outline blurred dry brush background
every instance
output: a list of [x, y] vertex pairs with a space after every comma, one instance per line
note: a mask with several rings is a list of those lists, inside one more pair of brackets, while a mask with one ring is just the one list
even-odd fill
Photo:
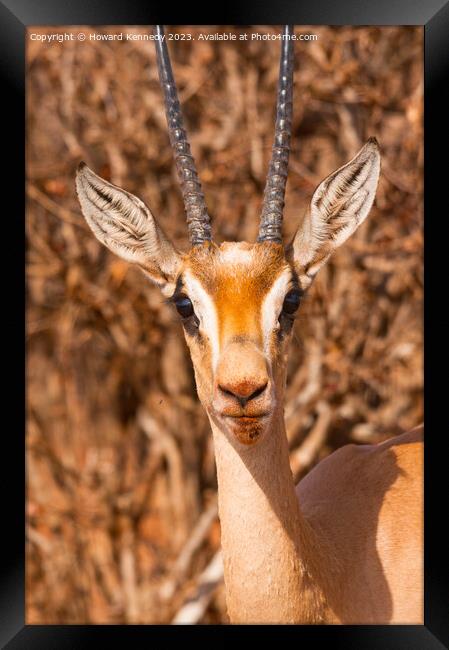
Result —
[[[96, 42], [88, 40], [49, 44], [28, 40], [27, 73], [27, 623], [166, 623], [176, 620], [207, 623], [227, 622], [220, 566], [214, 457], [207, 419], [196, 397], [193, 374], [177, 315], [145, 277], [102, 247], [87, 228], [75, 197], [74, 174], [81, 159], [99, 174], [144, 199], [180, 250], [188, 246], [183, 206], [170, 149], [152, 42]], [[290, 357], [286, 415], [293, 473], [298, 480], [324, 456], [346, 443], [374, 443], [398, 434], [422, 420], [422, 261], [423, 109], [422, 28], [296, 27], [296, 33], [317, 33], [318, 41], [296, 43], [293, 140], [285, 213], [286, 242], [293, 234], [315, 187], [326, 175], [349, 160], [371, 134], [378, 138], [382, 153], [382, 171], [376, 201], [368, 219], [319, 274], [298, 315]], [[218, 240], [255, 239], [273, 134], [279, 42], [176, 42], [168, 42], [188, 130]], [[148, 33], [146, 27], [85, 27], [87, 33]], [[279, 33], [276, 26], [230, 27], [235, 32]], [[176, 27], [171, 32], [212, 33], [225, 27]], [[84, 29], [34, 28], [41, 34]]]

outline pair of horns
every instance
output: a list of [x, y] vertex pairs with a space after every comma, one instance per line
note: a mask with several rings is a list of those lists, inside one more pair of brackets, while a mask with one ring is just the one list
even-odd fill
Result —
[[[159, 78], [163, 90], [166, 115], [170, 140], [174, 153], [175, 162], [180, 183], [185, 207], [190, 238], [193, 247], [211, 239], [211, 220], [207, 210], [201, 186], [183, 122], [182, 114], [172, 70], [163, 27], [158, 25], [154, 29]], [[282, 244], [282, 224], [286, 181], [287, 179], [291, 132], [293, 75], [293, 25], [286, 25], [282, 37], [276, 114], [275, 135], [264, 194], [258, 239], [259, 242], [268, 241]]]

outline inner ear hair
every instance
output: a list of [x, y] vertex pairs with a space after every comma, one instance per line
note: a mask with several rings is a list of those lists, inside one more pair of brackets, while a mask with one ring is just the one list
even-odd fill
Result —
[[374, 201], [380, 170], [380, 154], [376, 138], [370, 138], [353, 159], [335, 171], [322, 181], [315, 191], [308, 209], [292, 243], [290, 251], [302, 288], [307, 289], [318, 271], [328, 259], [334, 250], [346, 240], [366, 218]]
[[78, 166], [76, 181], [76, 189], [82, 212], [89, 226], [99, 241], [124, 260], [137, 265], [156, 283], [162, 288], [175, 277], [179, 262], [179, 255], [158, 224], [147, 206], [136, 196], [106, 181], [94, 173], [84, 162]]

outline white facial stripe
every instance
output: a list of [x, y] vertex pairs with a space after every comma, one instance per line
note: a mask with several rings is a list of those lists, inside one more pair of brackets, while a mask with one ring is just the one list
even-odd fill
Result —
[[183, 276], [186, 292], [192, 302], [196, 314], [200, 322], [200, 326], [209, 338], [211, 345], [213, 371], [215, 371], [218, 362], [219, 352], [219, 343], [218, 320], [215, 306], [210, 296], [203, 287], [199, 281], [186, 270]]
[[278, 319], [291, 277], [291, 271], [287, 268], [275, 281], [263, 301], [262, 306], [262, 328], [265, 354], [269, 359], [269, 344], [271, 333], [278, 325]]

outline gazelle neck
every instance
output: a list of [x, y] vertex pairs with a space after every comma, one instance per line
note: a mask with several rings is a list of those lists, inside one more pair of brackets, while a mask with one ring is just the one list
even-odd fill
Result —
[[273, 415], [272, 425], [260, 442], [253, 447], [246, 447], [236, 441], [211, 417], [217, 468], [219, 505], [227, 605], [231, 623], [289, 623], [322, 622], [323, 599], [319, 589], [313, 582], [310, 572], [309, 558], [317, 554], [316, 540], [313, 532], [302, 517], [289, 464], [288, 446], [282, 412]]

